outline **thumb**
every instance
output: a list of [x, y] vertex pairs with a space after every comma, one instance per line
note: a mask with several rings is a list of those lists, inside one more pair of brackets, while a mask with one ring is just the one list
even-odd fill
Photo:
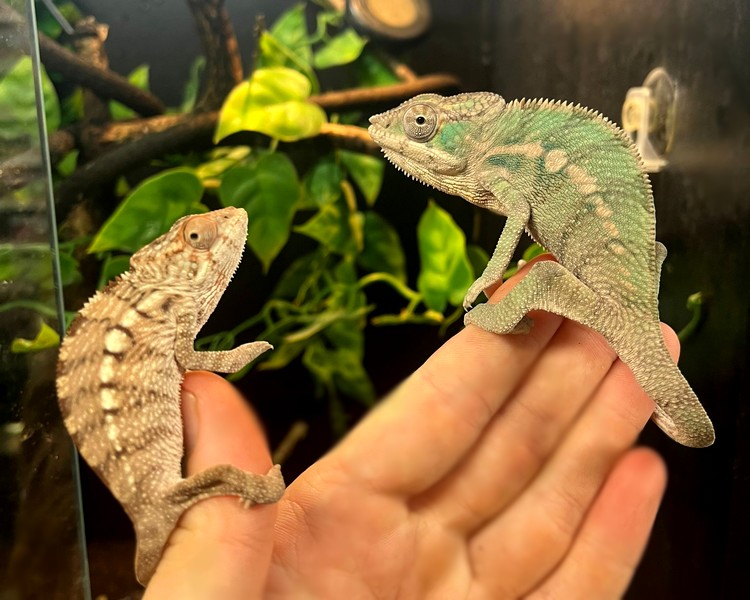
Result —
[[[276, 505], [259, 505], [246, 509], [236, 496], [206, 498], [185, 511], [172, 535], [144, 598], [260, 598], [271, 561]], [[231, 464], [250, 472], [265, 474], [271, 466], [270, 452], [259, 422], [237, 390], [223, 378], [209, 372], [192, 372], [185, 375], [182, 397], [185, 438], [186, 477], [218, 464]]]

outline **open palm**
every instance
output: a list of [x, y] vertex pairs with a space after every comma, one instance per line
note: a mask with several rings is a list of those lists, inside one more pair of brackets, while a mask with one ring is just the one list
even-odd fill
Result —
[[[642, 552], [665, 485], [665, 472], [660, 458], [648, 449], [631, 449], [654, 406], [600, 336], [572, 322], [540, 312], [529, 336], [496, 336], [470, 326], [452, 338], [329, 453], [294, 481], [279, 504], [244, 510], [234, 498], [215, 498], [199, 503], [183, 516], [145, 597], [216, 598], [429, 599], [580, 598], [618, 598], [624, 592]], [[230, 386], [214, 375], [199, 372], [186, 377], [185, 420], [190, 474], [222, 461], [262, 473], [270, 461], [258, 425]], [[669, 347], [677, 349], [676, 336], [667, 331]], [[508, 283], [497, 294], [507, 293]]]

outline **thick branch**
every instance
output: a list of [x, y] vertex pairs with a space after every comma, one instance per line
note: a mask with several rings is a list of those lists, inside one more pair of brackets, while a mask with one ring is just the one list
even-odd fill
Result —
[[42, 62], [48, 70], [58, 72], [66, 77], [67, 81], [81, 85], [91, 90], [99, 97], [113, 99], [118, 101], [144, 116], [151, 116], [160, 114], [164, 112], [164, 104], [151, 93], [140, 89], [129, 83], [127, 79], [111, 71], [99, 68], [89, 64], [68, 50], [42, 34], [40, 34], [39, 42]]
[[[459, 80], [451, 75], [435, 74], [417, 78], [407, 82], [386, 86], [371, 88], [343, 90], [310, 96], [309, 100], [328, 110], [345, 109], [382, 103], [396, 102], [418, 94], [442, 89], [459, 87]], [[101, 146], [98, 150], [103, 151], [108, 145], [126, 143], [154, 133], [164, 131], [193, 117], [189, 115], [165, 115], [146, 119], [110, 123], [97, 132], [95, 136]], [[204, 116], [213, 118], [215, 123], [218, 119], [218, 112], [204, 114]]]
[[[125, 78], [106, 69], [99, 68], [86, 62], [70, 51], [44, 35], [40, 33], [39, 42], [42, 62], [48, 70], [58, 72], [65, 76], [67, 81], [84, 86], [103, 98], [109, 98], [119, 101], [144, 116], [153, 116], [164, 112], [164, 107], [160, 100], [151, 94], [132, 85]], [[25, 23], [25, 19], [6, 4], [0, 1], [0, 23], [7, 24], [2, 33], [11, 26], [18, 26]], [[23, 52], [28, 53], [28, 44], [23, 43], [18, 46]], [[14, 36], [18, 33], [13, 29]]]
[[210, 145], [216, 122], [216, 113], [186, 116], [169, 129], [151, 134], [118, 147], [79, 168], [59, 186], [56, 192], [56, 200], [62, 220], [74, 203], [79, 200], [80, 195], [87, 190], [112, 180], [119, 175], [137, 166], [169, 153], [178, 151], [188, 147], [206, 147]]
[[[76, 24], [73, 44], [78, 56], [89, 65], [104, 70], [109, 70], [109, 61], [104, 46], [109, 30], [108, 26], [97, 22], [93, 17], [87, 17]], [[102, 123], [107, 121], [111, 118], [107, 101], [91, 90], [86, 87], [83, 91], [83, 123]]]
[[[80, 168], [61, 184], [56, 193], [59, 212], [64, 216], [83, 191], [107, 182], [138, 165], [167, 154], [189, 149], [196, 150], [210, 147], [218, 118], [218, 112], [174, 116], [163, 116], [131, 122], [111, 123], [103, 126], [96, 137], [101, 145], [101, 156]], [[447, 75], [432, 75], [418, 78], [409, 82], [375, 88], [347, 90], [311, 96], [310, 100], [327, 109], [340, 109], [385, 102], [394, 102], [420, 93], [458, 86], [457, 78]], [[319, 133], [337, 147], [345, 147], [362, 152], [377, 153], [377, 147], [363, 128], [333, 124], [326, 124]], [[106, 150], [107, 144], [112, 149]]]
[[198, 112], [217, 110], [233, 87], [243, 79], [241, 59], [236, 38], [224, 5], [224, 0], [187, 0], [197, 25], [202, 47], [206, 57], [206, 65], [205, 76], [200, 94], [194, 109]]

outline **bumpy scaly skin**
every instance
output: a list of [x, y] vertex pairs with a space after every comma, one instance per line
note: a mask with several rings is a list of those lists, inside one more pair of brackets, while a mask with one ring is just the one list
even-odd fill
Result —
[[508, 218], [487, 269], [468, 290], [464, 303], [467, 310], [482, 290], [501, 280], [524, 229], [558, 259], [535, 264], [524, 279], [498, 304], [477, 306], [467, 314], [465, 321], [497, 333], [526, 333], [532, 324], [526, 313], [539, 309], [555, 313], [586, 325], [601, 333], [633, 372], [638, 382], [657, 404], [653, 419], [671, 438], [687, 446], [704, 447], [714, 442], [713, 426], [691, 388], [671, 359], [659, 330], [658, 291], [661, 264], [667, 253], [663, 245], [655, 241], [654, 203], [649, 181], [636, 150], [625, 133], [603, 117], [581, 106], [546, 100], [523, 100], [507, 103], [496, 94], [482, 92], [446, 97], [432, 94], [420, 95], [387, 112], [372, 117], [369, 132], [391, 162], [407, 174], [446, 193], [457, 195]]
[[243, 209], [228, 208], [201, 215], [184, 216], [165, 234], [132, 256], [131, 268], [90, 299], [77, 316], [63, 342], [58, 362], [57, 391], [65, 424], [81, 453], [123, 506], [133, 522], [137, 538], [136, 575], [144, 586], [153, 574], [164, 547], [182, 512], [201, 499], [221, 495], [237, 495], [246, 504], [276, 502], [284, 492], [284, 483], [278, 465], [264, 475], [250, 474], [230, 465], [219, 465], [187, 478], [182, 478], [183, 433], [180, 403], [180, 389], [184, 371], [202, 369], [221, 372], [235, 372], [272, 347], [266, 342], [253, 342], [224, 352], [196, 352], [193, 347], [195, 337], [214, 309], [240, 261], [247, 234], [247, 215]]

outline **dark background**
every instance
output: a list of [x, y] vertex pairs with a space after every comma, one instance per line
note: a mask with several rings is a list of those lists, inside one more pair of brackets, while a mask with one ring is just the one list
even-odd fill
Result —
[[[475, 1], [433, 0], [433, 26], [418, 43], [389, 49], [420, 74], [441, 71], [459, 74], [465, 90], [492, 90], [506, 97], [547, 97], [572, 100], [594, 108], [617, 122], [627, 89], [640, 84], [652, 67], [663, 66], [678, 83], [676, 134], [667, 169], [652, 177], [657, 210], [657, 237], [670, 249], [661, 283], [661, 319], [678, 329], [689, 319], [684, 304], [688, 295], [700, 290], [708, 297], [707, 315], [699, 331], [684, 344], [679, 364], [715, 423], [718, 442], [707, 450], [691, 450], [677, 445], [649, 424], [641, 441], [659, 451], [667, 462], [671, 481], [647, 551], [627, 598], [747, 598], [746, 569], [750, 562], [750, 471], [748, 354], [750, 274], [748, 263], [750, 216], [750, 1], [646, 0], [617, 1], [573, 0]], [[190, 63], [201, 52], [189, 11], [181, 0], [133, 1], [87, 0], [76, 4], [111, 27], [107, 48], [113, 70], [126, 74], [143, 62], [151, 65], [152, 90], [169, 104], [177, 105]], [[367, 363], [381, 394], [412, 371], [440, 343], [434, 331], [416, 327], [368, 331]], [[378, 208], [391, 222], [399, 223], [405, 248], [414, 251], [414, 227], [428, 197], [434, 197], [471, 231], [474, 213], [468, 203], [430, 191], [388, 168]], [[249, 392], [265, 420], [281, 410], [311, 420], [311, 434], [296, 451], [290, 470], [298, 472], [326, 448], [326, 420], [287, 374], [292, 386], [284, 398], [278, 397], [280, 380], [269, 376]], [[269, 24], [293, 2], [229, 0], [227, 4], [247, 66], [251, 64], [255, 15], [264, 12]], [[84, 492], [87, 527], [91, 540], [130, 535], [127, 522], [112, 518], [119, 508], [89, 481]], [[477, 240], [491, 251], [503, 221], [483, 212]], [[272, 442], [285, 432], [270, 426]]]

